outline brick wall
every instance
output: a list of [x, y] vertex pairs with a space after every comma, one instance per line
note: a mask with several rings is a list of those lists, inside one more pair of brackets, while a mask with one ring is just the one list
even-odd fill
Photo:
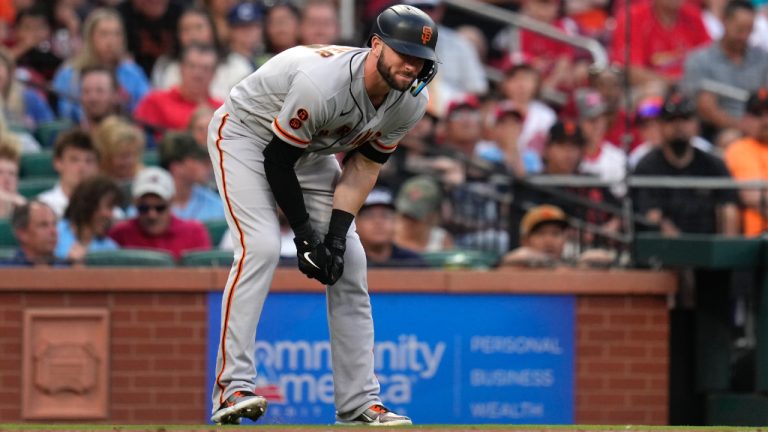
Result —
[[628, 424], [663, 425], [668, 423], [668, 399], [669, 317], [664, 297], [594, 296], [579, 297], [577, 304], [576, 379], [576, 424]]
[[111, 322], [110, 409], [108, 423], [204, 423], [208, 405], [206, 374], [207, 308], [206, 292], [186, 293], [0, 293], [0, 412], [0, 422], [14, 422], [21, 419], [21, 346], [23, 309], [31, 307], [105, 307], [109, 309]]

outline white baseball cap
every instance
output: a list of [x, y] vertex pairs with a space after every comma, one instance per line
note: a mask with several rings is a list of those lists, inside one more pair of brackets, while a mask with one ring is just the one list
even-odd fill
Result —
[[138, 173], [132, 185], [132, 195], [135, 200], [147, 194], [156, 194], [166, 201], [171, 200], [175, 193], [175, 188], [173, 179], [167, 171], [159, 167], [146, 167]]

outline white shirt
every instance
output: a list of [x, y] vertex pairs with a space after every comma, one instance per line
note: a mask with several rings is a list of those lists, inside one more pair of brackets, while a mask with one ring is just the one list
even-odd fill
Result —
[[[209, 88], [209, 92], [212, 97], [221, 100], [225, 99], [235, 85], [241, 80], [253, 72], [253, 66], [243, 57], [235, 53], [230, 53], [225, 60], [219, 63]], [[176, 60], [170, 61], [166, 58], [165, 61], [161, 61], [153, 68], [152, 75], [152, 88], [167, 89], [179, 84], [180, 78], [179, 61]]]
[[443, 26], [438, 26], [438, 39], [436, 47], [436, 53], [439, 59], [438, 70], [441, 85], [449, 86], [453, 94], [471, 93], [476, 94], [485, 94], [488, 90], [488, 79], [478, 54], [474, 47], [463, 37], [457, 32], [450, 28]]
[[540, 155], [542, 154], [551, 127], [557, 120], [557, 115], [550, 107], [541, 102], [535, 100], [529, 103], [527, 112], [518, 141], [518, 145], [521, 155], [526, 151], [532, 151]]
[[298, 45], [277, 55], [234, 87], [225, 103], [226, 110], [255, 133], [257, 139], [266, 145], [274, 134], [287, 143], [320, 155], [332, 154], [351, 150], [367, 142], [376, 150], [383, 153], [393, 152], [401, 138], [424, 114], [428, 100], [427, 92], [423, 91], [414, 97], [408, 92], [391, 91], [378, 109], [374, 108], [364, 86], [364, 61], [370, 49], [335, 46], [311, 47]]
[[60, 182], [57, 182], [53, 188], [43, 192], [38, 195], [37, 199], [50, 207], [55, 213], [58, 219], [62, 218], [69, 202], [69, 198], [63, 192]]
[[589, 159], [583, 158], [579, 169], [581, 173], [594, 175], [605, 181], [612, 183], [611, 192], [618, 197], [623, 196], [626, 190], [622, 182], [626, 173], [626, 166], [627, 162], [625, 153], [609, 142], [605, 141], [601, 145], [599, 153], [596, 157]]

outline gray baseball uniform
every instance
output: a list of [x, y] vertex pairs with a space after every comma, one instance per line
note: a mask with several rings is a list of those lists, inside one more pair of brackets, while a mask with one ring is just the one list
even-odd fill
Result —
[[[265, 174], [263, 150], [275, 135], [286, 143], [307, 150], [294, 166], [312, 225], [319, 233], [327, 230], [332, 210], [334, 189], [342, 170], [334, 153], [349, 151], [367, 142], [377, 151], [387, 154], [395, 150], [398, 140], [422, 117], [429, 97], [423, 92], [414, 97], [407, 92], [390, 91], [384, 103], [377, 110], [370, 101], [363, 82], [363, 63], [370, 49], [335, 46], [307, 46], [292, 48], [276, 56], [234, 88], [225, 103], [215, 114], [209, 128], [208, 144], [218, 187], [225, 204], [227, 220], [234, 237], [235, 253], [221, 308], [222, 321], [213, 395], [213, 410], [235, 391], [253, 390], [255, 377], [255, 335], [261, 311], [279, 259], [280, 239], [275, 199]], [[336, 410], [347, 418], [354, 418], [371, 406], [379, 403], [379, 385], [374, 375], [373, 354], [373, 326], [367, 286], [365, 255], [353, 224], [347, 234], [343, 277], [326, 291], [331, 342]]]

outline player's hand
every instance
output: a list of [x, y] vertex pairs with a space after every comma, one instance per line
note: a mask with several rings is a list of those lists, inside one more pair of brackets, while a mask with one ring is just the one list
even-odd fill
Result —
[[344, 255], [346, 247], [346, 238], [330, 234], [326, 234], [324, 243], [330, 254], [330, 258], [328, 270], [328, 275], [330, 280], [329, 285], [333, 285], [339, 280], [343, 273], [344, 267]]
[[298, 264], [299, 270], [309, 278], [313, 278], [327, 285], [332, 283], [328, 272], [331, 260], [331, 254], [315, 233], [307, 238], [293, 238], [297, 248]]

